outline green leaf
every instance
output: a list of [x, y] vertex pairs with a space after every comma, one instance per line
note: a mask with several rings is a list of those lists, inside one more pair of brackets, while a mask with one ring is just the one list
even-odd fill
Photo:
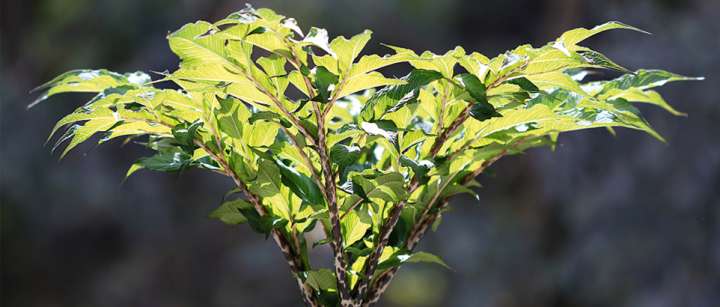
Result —
[[312, 178], [300, 173], [292, 167], [287, 166], [280, 161], [276, 161], [282, 177], [282, 183], [295, 193], [299, 197], [304, 201], [310, 204], [316, 205], [324, 203], [323, 195], [320, 189]]
[[502, 114], [498, 113], [492, 105], [486, 102], [487, 103], [473, 103], [469, 111], [471, 116], [479, 121], [483, 121], [495, 117], [502, 117]]
[[630, 72], [630, 71], [614, 62], [601, 53], [593, 50], [587, 49], [577, 51], [577, 53], [582, 56], [584, 61], [589, 64], [593, 66], [611, 69], [617, 70], [623, 72]]
[[254, 194], [262, 198], [263, 203], [272, 209], [273, 213], [289, 221], [291, 214], [294, 209], [288, 197], [287, 192], [290, 192], [288, 187], [283, 185], [282, 178], [278, 165], [274, 162], [267, 160], [261, 160], [258, 166], [255, 180], [248, 182], [248, 189]]
[[260, 91], [254, 83], [241, 74], [233, 72], [227, 69], [221, 64], [208, 64], [199, 66], [185, 67], [181, 67], [166, 78], [177, 83], [185, 89], [189, 91], [199, 91], [203, 92], [219, 90], [222, 88], [228, 93], [235, 97], [251, 103], [260, 103], [266, 105], [272, 104], [272, 99]]
[[143, 168], [155, 171], [168, 172], [173, 172], [182, 170], [190, 166], [191, 161], [191, 155], [186, 153], [183, 151], [170, 151], [168, 152], [162, 152], [158, 153], [153, 156], [139, 159], [137, 163], [143, 167]]
[[74, 70], [66, 72], [42, 85], [32, 90], [34, 91], [45, 90], [43, 94], [29, 105], [28, 108], [32, 107], [52, 96], [60, 93], [75, 92], [100, 93], [107, 89], [123, 86], [131, 88], [137, 88], [145, 84], [150, 81], [150, 77], [146, 74], [140, 71], [132, 73], [121, 74], [103, 69], [97, 70]]
[[432, 263], [441, 265], [447, 269], [451, 269], [442, 259], [435, 255], [425, 252], [415, 252], [408, 258], [403, 262], [412, 263]]
[[338, 166], [342, 168], [354, 163], [358, 160], [362, 152], [360, 147], [356, 146], [349, 146], [341, 144], [335, 144], [330, 151], [330, 157], [333, 163], [337, 164]]
[[257, 60], [257, 62], [263, 69], [268, 76], [273, 87], [275, 96], [281, 97], [284, 96], [285, 91], [289, 83], [287, 77], [287, 73], [285, 69], [286, 62], [287, 62], [286, 58], [275, 54], [266, 57], [262, 57]]
[[330, 48], [335, 52], [339, 66], [341, 72], [347, 72], [364, 47], [370, 39], [372, 34], [371, 30], [366, 30], [361, 33], [356, 35], [349, 39], [341, 36], [334, 39], [330, 44]]
[[677, 110], [668, 103], [658, 92], [651, 90], [646, 90], [644, 91], [638, 88], [628, 88], [630, 89], [619, 90], [621, 89], [608, 90], [599, 96], [605, 99], [610, 100], [621, 98], [631, 102], [635, 102], [646, 103], [659, 106], [675, 116], [687, 116], [687, 114]]
[[347, 247], [362, 239], [367, 231], [371, 226], [371, 222], [369, 217], [364, 218], [360, 215], [359, 215], [354, 211], [348, 211], [341, 221], [341, 232], [343, 237], [343, 241], [344, 247]]
[[306, 272], [305, 271], [306, 281], [311, 287], [317, 291], [336, 291], [337, 287], [336, 280], [334, 272], [328, 269], [320, 269]]
[[470, 116], [480, 121], [495, 117], [503, 116], [496, 111], [494, 106], [488, 102], [485, 85], [474, 75], [465, 73], [457, 76], [457, 77], [461, 82], [467, 92], [469, 93], [473, 100], [470, 110]]
[[382, 271], [394, 267], [399, 266], [405, 263], [432, 263], [441, 265], [447, 269], [452, 269], [443, 261], [438, 256], [425, 252], [418, 252], [410, 254], [409, 252], [405, 251], [398, 251], [383, 261], [378, 265], [378, 271]]
[[249, 209], [254, 210], [252, 205], [243, 200], [238, 199], [236, 200], [227, 201], [220, 205], [217, 209], [212, 211], [209, 217], [221, 220], [224, 223], [230, 225], [234, 225], [246, 223], [249, 220], [242, 214], [241, 210], [245, 209]]
[[563, 33], [560, 38], [557, 39], [556, 44], [561, 46], [557, 48], [565, 48], [571, 50], [580, 42], [590, 37], [602, 32], [614, 29], [626, 29], [648, 34], [648, 32], [616, 21], [611, 21], [600, 25], [596, 26], [591, 29], [581, 28], [577, 28]]
[[467, 74], [461, 74], [456, 77], [461, 83], [465, 89], [475, 101], [487, 103], [486, 88], [484, 84], [474, 75], [466, 73]]
[[330, 47], [328, 43], [329, 38], [327, 30], [319, 28], [312, 27], [308, 32], [303, 41], [310, 44], [320, 48], [328, 54], [335, 58], [337, 57], [334, 51]]
[[195, 146], [194, 142], [197, 137], [198, 130], [203, 124], [200, 120], [192, 123], [186, 123], [179, 124], [172, 128], [172, 133], [175, 139], [180, 145], [189, 146]]
[[391, 202], [397, 202], [402, 199], [407, 194], [404, 186], [405, 182], [404, 177], [399, 173], [388, 173], [386, 174], [381, 174], [374, 178], [367, 178], [361, 175], [352, 176], [353, 188], [355, 193], [368, 200], [373, 201], [381, 200]]
[[601, 93], [615, 89], [621, 89], [637, 88], [643, 90], [652, 88], [664, 85], [669, 82], [680, 81], [705, 80], [703, 77], [689, 77], [676, 74], [661, 70], [639, 70], [634, 73], [624, 75], [603, 84]]
[[407, 83], [404, 84], [388, 86], [379, 91], [369, 99], [360, 114], [362, 120], [369, 121], [382, 118], [386, 113], [393, 112], [397, 110], [406, 104], [415, 102], [418, 96], [420, 88], [430, 83], [443, 77], [441, 73], [434, 71], [421, 69], [417, 69], [400, 79]]
[[534, 93], [539, 92], [539, 91], [538, 87], [534, 85], [531, 81], [524, 77], [519, 77], [508, 81], [508, 83], [513, 84], [518, 86], [523, 90], [530, 93]]
[[407, 84], [404, 80], [389, 78], [384, 77], [380, 72], [371, 72], [369, 73], [357, 74], [345, 79], [344, 86], [340, 90], [337, 98], [342, 98], [354, 93], [369, 89], [384, 86]]
[[485, 80], [486, 76], [489, 71], [489, 64], [490, 60], [485, 56], [476, 52], [471, 53], [471, 54], [463, 56], [458, 59], [458, 63], [469, 73], [474, 75], [481, 80]]
[[266, 147], [272, 145], [276, 139], [276, 137], [279, 132], [280, 124], [272, 121], [258, 120], [252, 124], [248, 125], [243, 137], [249, 146], [258, 147]]
[[409, 158], [403, 155], [400, 159], [401, 164], [412, 169], [415, 177], [417, 177], [419, 182], [422, 184], [426, 183], [429, 179], [427, 175], [430, 170], [435, 166], [431, 161], [426, 160], [416, 161]]
[[128, 170], [125, 175], [125, 180], [133, 174], [138, 171], [144, 168], [142, 164], [138, 163], [133, 163]]
[[330, 86], [337, 84], [338, 80], [338, 76], [334, 74], [329, 71], [323, 66], [315, 67], [315, 73], [314, 84], [317, 90], [318, 90], [317, 97], [314, 99], [320, 102], [328, 102], [331, 96]]
[[97, 117], [88, 121], [81, 125], [76, 125], [72, 132], [72, 138], [60, 157], [62, 158], [72, 149], [81, 143], [85, 141], [95, 134], [99, 132], [103, 132], [109, 130], [118, 123], [118, 119], [111, 117]]
[[181, 67], [187, 67], [203, 65], [216, 64], [222, 65], [223, 67], [236, 73], [242, 70], [239, 64], [231, 60], [225, 47], [226, 39], [222, 36], [210, 33], [215, 30], [213, 25], [204, 21], [198, 21], [198, 22], [187, 24], [180, 29], [168, 35], [168, 39], [171, 50], [181, 59]]
[[532, 75], [528, 75], [525, 77], [539, 88], [539, 89], [549, 91], [558, 88], [564, 89], [570, 91], [575, 92], [584, 96], [590, 96], [580, 86], [578, 82], [572, 79], [570, 76], [559, 71], [554, 71], [545, 73]]
[[232, 171], [237, 175], [245, 182], [249, 181], [254, 180], [257, 175], [257, 171], [250, 166], [243, 156], [235, 152], [231, 152], [229, 159], [229, 165]]
[[244, 110], [245, 108], [240, 101], [230, 98], [219, 100], [220, 109], [216, 111], [216, 116], [218, 124], [218, 129], [232, 138], [239, 139], [243, 137], [243, 130], [242, 123], [246, 123], [249, 115], [248, 111]]

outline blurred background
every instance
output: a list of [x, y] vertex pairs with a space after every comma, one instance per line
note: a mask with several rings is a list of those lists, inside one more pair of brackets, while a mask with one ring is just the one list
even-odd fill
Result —
[[[304, 30], [313, 25], [330, 29], [331, 35], [352, 35], [368, 28], [375, 32], [366, 52], [386, 53], [379, 42], [441, 53], [457, 45], [492, 56], [523, 43], [543, 44], [568, 29], [616, 19], [655, 33], [652, 37], [628, 31], [607, 32], [586, 43], [628, 68], [661, 68], [683, 74], [707, 76], [708, 81], [671, 84], [660, 91], [689, 118], [676, 118], [656, 108], [643, 108], [647, 117], [668, 140], [667, 146], [639, 132], [619, 130], [616, 138], [601, 129], [561, 136], [557, 151], [542, 149], [502, 160], [481, 178], [480, 200], [459, 197], [438, 231], [428, 235], [420, 248], [442, 256], [455, 270], [423, 265], [405, 266], [380, 306], [720, 306], [720, 112], [717, 77], [720, 72], [720, 0], [615, 0], [609, 1], [539, 0], [505, 1], [420, 0], [365, 1], [312, 0], [308, 1], [248, 1], [256, 7], [268, 7], [297, 19]], [[144, 173], [121, 182], [129, 164], [145, 153], [141, 147], [113, 142], [101, 147], [86, 143], [60, 162], [43, 143], [55, 121], [91, 97], [65, 94], [27, 112], [24, 107], [36, 97], [27, 91], [62, 72], [76, 68], [107, 68], [118, 72], [173, 70], [178, 61], [166, 45], [165, 34], [197, 19], [216, 20], [244, 7], [244, 1], [52, 0], [1, 1], [0, 150], [1, 306], [155, 306], [299, 306], [299, 293], [275, 244], [244, 227], [229, 227], [206, 217], [232, 185], [229, 180], [197, 170], [180, 174]]]

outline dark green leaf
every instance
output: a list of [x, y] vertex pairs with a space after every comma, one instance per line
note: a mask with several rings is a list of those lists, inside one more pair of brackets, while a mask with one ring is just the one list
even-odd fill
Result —
[[400, 158], [401, 165], [408, 167], [412, 169], [415, 177], [419, 179], [419, 183], [423, 184], [427, 182], [428, 179], [427, 174], [434, 165], [431, 161], [426, 160], [418, 161], [413, 160], [409, 158], [404, 155], [403, 154]]
[[322, 204], [324, 201], [323, 195], [320, 189], [312, 178], [300, 173], [296, 170], [280, 161], [276, 161], [280, 171], [283, 183], [288, 187], [299, 197], [304, 201], [310, 204]]
[[501, 116], [495, 109], [493, 105], [488, 102], [487, 98], [485, 85], [474, 75], [466, 73], [458, 76], [466, 90], [469, 93], [473, 100], [470, 111], [470, 115], [474, 118], [481, 121], [494, 117], [499, 117]]
[[227, 201], [222, 204], [216, 209], [211, 212], [210, 217], [218, 219], [227, 224], [231, 225], [235, 225], [245, 223], [249, 220], [242, 214], [241, 210], [252, 209], [252, 205], [243, 200], [237, 199], [235, 200]]
[[341, 144], [336, 144], [331, 148], [330, 153], [330, 157], [333, 163], [337, 164], [339, 167], [343, 168], [353, 163], [358, 160], [362, 152], [360, 147], [356, 146], [349, 146]]
[[521, 78], [517, 78], [507, 81], [507, 83], [513, 84], [518, 86], [523, 90], [527, 92], [534, 93], [539, 92], [539, 90], [531, 81], [524, 77], [519, 77]]
[[438, 256], [425, 252], [421, 252], [411, 253], [407, 251], [398, 251], [390, 257], [378, 265], [378, 270], [380, 271], [394, 267], [399, 266], [405, 263], [421, 263], [421, 262], [438, 264], [450, 270], [450, 267], [443, 261]]
[[494, 107], [490, 103], [484, 102], [486, 103], [473, 103], [470, 109], [470, 116], [480, 121], [483, 121], [495, 117], [502, 117], [502, 115], [496, 111]]
[[338, 80], [338, 76], [332, 73], [323, 66], [315, 67], [315, 75], [314, 84], [318, 92], [317, 96], [314, 100], [325, 103], [329, 101], [331, 93], [329, 86], [337, 84]]
[[169, 172], [179, 171], [190, 166], [192, 156], [182, 151], [178, 150], [173, 152], [162, 152], [150, 157], [147, 157], [139, 159], [138, 163], [147, 169], [156, 171]]
[[466, 90], [475, 101], [481, 103], [487, 103], [486, 87], [476, 76], [468, 73], [464, 73], [457, 76], [460, 80]]
[[364, 121], [369, 121], [382, 118], [386, 113], [393, 112], [397, 110], [404, 105], [410, 103], [414, 103], [417, 99], [420, 88], [434, 81], [442, 78], [442, 73], [432, 70], [416, 69], [402, 78], [407, 83], [403, 84], [387, 86], [376, 93], [369, 99], [361, 111], [360, 116]]
[[588, 49], [584, 50], [580, 50], [576, 52], [589, 64], [605, 68], [612, 69], [624, 72], [630, 72], [630, 71], [614, 62], [601, 53], [599, 52]]
[[237, 175], [244, 181], [248, 181], [252, 180], [256, 177], [256, 173], [245, 161], [242, 156], [234, 152], [231, 152], [229, 160], [229, 165], [233, 172]]
[[176, 142], [180, 145], [187, 146], [195, 146], [194, 142], [197, 136], [197, 130], [204, 124], [200, 121], [195, 121], [197, 122], [189, 123], [185, 122], [177, 125], [172, 129], [172, 133], [175, 138]]

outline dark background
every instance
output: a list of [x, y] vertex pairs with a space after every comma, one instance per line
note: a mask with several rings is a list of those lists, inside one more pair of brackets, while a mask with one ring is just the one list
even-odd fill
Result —
[[[684, 74], [707, 76], [708, 81], [668, 85], [660, 91], [689, 118], [674, 117], [656, 108], [642, 108], [647, 117], [668, 140], [667, 146], [639, 132], [619, 130], [616, 138], [601, 130], [562, 135], [556, 153], [545, 148], [502, 160], [481, 178], [480, 202], [468, 197], [457, 199], [437, 233], [430, 233], [420, 248], [441, 255], [455, 270], [423, 265], [405, 266], [382, 302], [382, 306], [720, 306], [720, 104], [717, 97], [720, 62], [720, 0], [678, 0], [576, 1], [568, 0], [410, 1], [250, 1], [257, 7], [266, 6], [297, 19], [305, 31], [312, 25], [328, 28], [332, 35], [352, 35], [370, 27], [375, 33], [367, 51], [385, 53], [379, 42], [441, 53], [457, 45], [492, 56], [525, 42], [541, 45], [568, 29], [617, 19], [655, 33], [652, 37], [628, 31], [612, 31], [586, 42], [629, 68], [661, 68]], [[228, 227], [206, 217], [232, 185], [229, 180], [197, 170], [178, 175], [145, 172], [121, 183], [128, 165], [145, 152], [140, 148], [115, 142], [99, 147], [87, 143], [60, 162], [43, 143], [55, 121], [88, 99], [87, 95], [65, 95], [26, 112], [25, 106], [36, 97], [27, 91], [60, 73], [73, 68], [106, 68], [120, 72], [174, 70], [178, 61], [166, 45], [165, 34], [197, 19], [216, 20], [244, 6], [242, 1], [56, 0], [40, 1], [2, 0], [0, 187], [2, 239], [1, 306], [299, 306], [299, 295], [278, 249], [246, 227]]]

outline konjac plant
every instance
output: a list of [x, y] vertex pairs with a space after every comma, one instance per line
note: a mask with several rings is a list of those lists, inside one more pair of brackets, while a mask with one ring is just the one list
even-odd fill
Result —
[[[658, 139], [663, 140], [640, 115], [635, 103], [655, 104], [675, 115], [684, 115], [672, 107], [653, 88], [672, 81], [695, 79], [660, 70], [627, 70], [600, 53], [578, 44], [597, 33], [613, 29], [642, 30], [617, 22], [609, 22], [590, 29], [580, 28], [563, 33], [558, 39], [540, 47], [523, 45], [492, 58], [457, 47], [441, 55], [388, 45], [391, 55], [360, 55], [373, 33], [367, 30], [348, 39], [342, 36], [330, 39], [327, 30], [313, 27], [304, 32], [295, 20], [266, 9], [248, 7], [214, 23], [200, 21], [186, 25], [167, 36], [171, 50], [180, 58], [179, 67], [172, 72], [159, 73], [155, 81], [143, 72], [122, 74], [104, 70], [74, 70], [63, 74], [38, 88], [45, 91], [33, 105], [61, 92], [97, 93], [92, 99], [58, 122], [50, 135], [67, 126], [55, 147], [67, 143], [61, 156], [99, 132], [99, 143], [120, 137], [149, 148], [154, 153], [130, 165], [128, 176], [141, 169], [175, 173], [195, 166], [231, 178], [234, 186], [211, 216], [229, 225], [248, 224], [252, 229], [273, 239], [285, 258], [307, 306], [368, 306], [377, 302], [403, 263], [430, 262], [446, 265], [435, 255], [414, 250], [429, 228], [437, 228], [453, 196], [463, 193], [476, 194], [476, 177], [501, 158], [541, 146], [554, 146], [560, 133], [584, 129], [624, 127], [643, 131]], [[334, 262], [320, 265], [309, 258], [309, 250], [328, 244]], [[615, 70], [620, 76], [611, 80], [584, 82], [584, 77], [601, 69]], [[401, 78], [387, 76], [377, 70], [403, 62], [410, 71]], [[325, 237], [313, 242], [307, 233], [314, 230]]]

